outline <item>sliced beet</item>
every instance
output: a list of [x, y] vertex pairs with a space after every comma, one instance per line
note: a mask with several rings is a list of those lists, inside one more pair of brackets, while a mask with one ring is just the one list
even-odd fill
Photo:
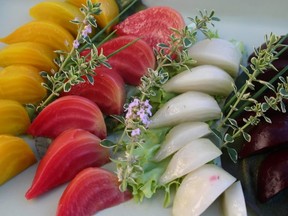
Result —
[[31, 186], [24, 196], [28, 199], [32, 199], [62, 184], [71, 180], [82, 170], [88, 167], [98, 167], [110, 162], [110, 156], [109, 149], [101, 146], [100, 142], [101, 142], [100, 138], [89, 132], [81, 129], [71, 129], [63, 132], [51, 143], [46, 153], [39, 164]]
[[147, 69], [150, 68], [154, 69], [155, 65], [155, 57], [152, 48], [144, 41], [134, 36], [121, 36], [113, 39], [105, 43], [97, 48], [100, 50], [102, 49], [104, 54], [106, 56], [121, 48], [129, 43], [134, 42], [124, 49], [110, 57], [108, 60], [113, 69], [120, 74], [123, 79], [127, 84], [134, 85], [140, 85], [140, 79], [143, 75], [147, 73]]
[[101, 168], [94, 168], [90, 167], [92, 168], [87, 168], [80, 172], [69, 184], [62, 195], [59, 202], [56, 216], [89, 216], [95, 214], [101, 210], [117, 205], [126, 201], [132, 198], [132, 195], [129, 191], [121, 192], [119, 188], [119, 182], [116, 174]]
[[258, 179], [258, 197], [261, 202], [265, 202], [267, 201], [274, 196], [288, 187], [288, 150], [284, 150], [286, 151], [280, 151], [272, 153], [265, 158], [262, 162], [259, 168]]
[[106, 138], [107, 134], [106, 126], [103, 115], [97, 104], [94, 103], [88, 99], [80, 96], [72, 95], [68, 95], [57, 99], [44, 108], [32, 122], [30, 126], [27, 131], [27, 133], [35, 137], [46, 137], [54, 139], [60, 134], [66, 130], [71, 129], [81, 129], [86, 130], [96, 135], [101, 139]]
[[60, 96], [75, 95], [81, 96], [87, 98], [97, 104], [100, 109], [104, 114], [109, 115], [113, 114], [120, 115], [123, 111], [123, 107], [126, 95], [125, 84], [122, 78], [113, 68], [111, 69], [106, 67], [102, 66], [95, 70], [96, 74], [94, 77], [94, 84], [92, 84], [88, 81], [86, 77], [82, 77], [85, 81], [84, 83], [80, 83], [76, 85], [72, 86], [71, 90], [68, 92], [62, 92]]
[[164, 6], [160, 6], [156, 7], [152, 7], [138, 12], [130, 16], [120, 23], [113, 28], [117, 30], [116, 34], [121, 35], [131, 35], [142, 38], [144, 40], [154, 49], [158, 43], [164, 43], [168, 44], [170, 40], [170, 35], [174, 32], [170, 29], [173, 28], [180, 30], [185, 27], [185, 23], [183, 18], [179, 12], [172, 8]]
[[240, 152], [239, 153], [239, 157], [242, 158], [247, 157], [254, 154], [264, 152], [262, 151], [267, 150], [278, 147], [281, 145], [285, 145], [288, 144], [288, 115], [286, 114], [278, 113], [274, 113], [274, 114], [275, 115], [269, 116], [272, 121], [272, 123], [268, 123], [264, 121], [253, 128], [250, 132], [251, 137], [251, 141], [249, 142], [244, 143], [242, 148]]

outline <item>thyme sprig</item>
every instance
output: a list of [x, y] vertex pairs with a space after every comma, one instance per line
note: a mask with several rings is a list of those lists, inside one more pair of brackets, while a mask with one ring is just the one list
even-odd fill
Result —
[[[74, 84], [75, 85], [84, 82], [83, 76], [86, 76], [90, 83], [94, 83], [93, 75], [95, 75], [94, 69], [102, 65], [109, 67], [111, 66], [108, 64], [106, 56], [104, 56], [102, 51], [98, 52], [97, 47], [93, 43], [89, 36], [92, 31], [92, 27], [96, 28], [97, 24], [94, 15], [98, 15], [101, 13], [100, 4], [98, 3], [92, 3], [91, 0], [87, 0], [86, 5], [81, 6], [80, 10], [84, 16], [83, 20], [79, 20], [79, 18], [70, 21], [78, 26], [78, 33], [69, 52], [65, 52], [60, 50], [56, 51], [58, 58], [54, 60], [54, 61], [59, 68], [57, 71], [51, 71], [51, 73], [46, 72], [42, 72], [41, 75], [48, 81], [41, 84], [48, 90], [49, 94], [48, 97], [39, 104], [36, 111], [40, 111], [51, 102], [54, 98], [58, 96], [61, 91], [68, 92]], [[91, 49], [89, 55], [85, 56], [81, 56], [79, 50], [78, 50], [81, 44], [89, 44]]]
[[[266, 73], [264, 72], [269, 69], [277, 70], [273, 65], [273, 61], [277, 60], [277, 54], [276, 50], [282, 45], [279, 42], [280, 37], [270, 33], [270, 36], [265, 37], [266, 48], [260, 48], [254, 52], [256, 56], [251, 59], [251, 65], [248, 66], [252, 72], [251, 73], [247, 67], [241, 66], [242, 70], [248, 77], [244, 85], [238, 90], [235, 84], [233, 87], [234, 91], [234, 96], [228, 101], [224, 107], [224, 111], [229, 105], [229, 112], [221, 120], [218, 129], [225, 127], [230, 129], [224, 135], [223, 142], [220, 148], [227, 148], [229, 154], [232, 160], [236, 162], [238, 157], [236, 150], [228, 146], [228, 144], [233, 143], [237, 137], [242, 136], [247, 142], [251, 142], [251, 137], [247, 131], [252, 126], [260, 124], [262, 117], [266, 122], [271, 123], [271, 119], [266, 115], [267, 111], [271, 109], [285, 113], [286, 109], [283, 100], [288, 98], [288, 87], [287, 80], [280, 76], [276, 87], [273, 86], [271, 82], [264, 81], [257, 78], [260, 74]], [[250, 90], [254, 90], [255, 83], [259, 83], [264, 86], [260, 90], [261, 94], [267, 89], [272, 92], [272, 96], [264, 96], [264, 101], [260, 101], [252, 94]], [[241, 127], [237, 122], [233, 117], [237, 114], [244, 112], [242, 111], [249, 112], [249, 117], [242, 119], [244, 123]], [[288, 67], [279, 73], [284, 73]], [[259, 96], [258, 92], [257, 96]]]
[[[95, 16], [101, 14], [101, 3], [94, 3], [90, 0], [87, 0], [85, 5], [84, 5], [79, 9], [84, 16], [83, 20], [76, 18], [70, 22], [74, 23], [78, 29], [77, 35], [69, 52], [67, 52], [60, 50], [55, 51], [58, 56], [54, 61], [58, 67], [58, 71], [44, 72], [46, 71], [41, 72], [42, 77], [47, 81], [41, 85], [48, 90], [48, 95], [36, 108], [34, 105], [26, 106], [31, 110], [41, 111], [46, 106], [57, 97], [59, 96], [60, 92], [69, 92], [72, 86], [86, 81], [82, 78], [85, 77], [92, 84], [94, 84], [94, 80], [93, 76], [96, 75], [95, 69], [101, 65], [109, 68], [111, 67], [108, 62], [108, 58], [135, 42], [134, 41], [118, 50], [108, 56], [103, 55], [103, 50], [98, 50], [99, 42], [97, 41], [98, 37], [102, 36], [106, 30], [114, 24], [116, 20], [137, 2], [137, 0], [131, 0], [127, 1], [128, 5], [109, 23], [102, 29], [92, 37], [89, 36], [92, 32], [92, 28], [96, 29], [97, 27]], [[101, 40], [100, 44], [112, 38], [114, 31]], [[84, 49], [88, 51], [83, 55], [81, 53]]]
[[220, 20], [214, 16], [214, 10], [210, 13], [206, 12], [200, 12], [200, 16], [190, 20], [194, 23], [195, 28], [192, 29], [187, 26], [182, 29], [171, 29], [173, 33], [171, 34], [169, 44], [161, 43], [154, 49], [157, 64], [155, 69], [149, 68], [146, 73], [141, 79], [141, 83], [138, 88], [140, 93], [138, 96], [134, 96], [130, 99], [131, 103], [126, 106], [126, 118], [123, 122], [125, 126], [122, 134], [116, 143], [115, 149], [124, 149], [124, 155], [114, 160], [117, 167], [117, 174], [121, 183], [120, 188], [123, 192], [130, 186], [133, 190], [133, 194], [137, 196], [140, 201], [147, 195], [143, 190], [142, 186], [138, 185], [137, 179], [144, 174], [143, 168], [148, 161], [146, 161], [146, 155], [135, 154], [135, 151], [146, 148], [145, 147], [147, 140], [146, 134], [150, 132], [149, 125], [149, 118], [152, 115], [150, 102], [157, 94], [161, 94], [163, 84], [174, 74], [169, 71], [178, 71], [184, 68], [188, 68], [196, 62], [188, 55], [188, 48], [194, 44], [197, 40], [198, 33], [201, 32], [209, 38], [212, 34], [208, 27], [209, 25], [213, 26], [213, 22]]

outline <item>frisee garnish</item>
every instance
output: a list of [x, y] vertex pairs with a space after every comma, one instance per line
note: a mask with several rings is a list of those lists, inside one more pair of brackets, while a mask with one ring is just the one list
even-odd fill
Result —
[[[167, 96], [162, 88], [163, 84], [173, 75], [173, 71], [179, 71], [190, 68], [195, 62], [188, 54], [188, 49], [197, 41], [199, 32], [209, 38], [216, 35], [207, 27], [215, 25], [212, 22], [220, 20], [214, 16], [214, 10], [210, 13], [206, 10], [200, 13], [199, 17], [189, 19], [193, 23], [194, 29], [187, 26], [183, 29], [171, 29], [173, 33], [170, 37], [169, 44], [160, 43], [154, 50], [157, 64], [155, 69], [149, 68], [146, 73], [141, 79], [141, 83], [138, 87], [138, 94], [134, 95], [129, 99], [130, 103], [126, 105], [126, 114], [125, 119], [118, 118], [124, 126], [123, 131], [114, 144], [113, 149], [121, 154], [118, 158], [113, 159], [117, 167], [117, 173], [120, 183], [120, 189], [124, 191], [131, 188], [134, 199], [141, 202], [145, 197], [150, 198], [158, 189], [163, 188], [166, 194], [164, 206], [167, 206], [170, 201], [170, 194], [172, 185], [178, 185], [180, 181], [175, 181], [166, 185], [159, 185], [159, 178], [164, 171], [167, 165], [167, 159], [158, 163], [153, 161], [153, 157], [170, 128], [152, 129], [149, 128], [150, 117], [155, 109], [167, 100]], [[108, 143], [111, 147], [111, 142], [102, 141]], [[151, 104], [151, 103], [153, 103], [153, 110]]]

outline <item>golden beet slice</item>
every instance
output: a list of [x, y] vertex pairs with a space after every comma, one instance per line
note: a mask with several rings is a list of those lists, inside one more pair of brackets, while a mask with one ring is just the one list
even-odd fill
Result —
[[53, 61], [54, 58], [56, 58], [56, 55], [51, 48], [46, 45], [40, 43], [32, 42], [18, 42], [20, 43], [15, 43], [8, 45], [1, 49], [0, 50], [0, 67], [5, 67], [10, 65], [21, 64], [25, 64], [33, 66], [38, 68], [39, 70], [44, 71], [50, 72], [52, 68], [56, 71], [57, 67]]
[[19, 135], [24, 134], [30, 125], [30, 120], [27, 112], [23, 106], [19, 102], [12, 100], [0, 99], [0, 134]]
[[23, 104], [40, 102], [46, 95], [46, 90], [41, 84], [43, 80], [39, 73], [39, 69], [29, 65], [12, 65], [7, 67], [0, 71], [0, 99], [6, 99], [15, 100]]
[[68, 30], [75, 36], [77, 35], [77, 25], [74, 24], [69, 21], [76, 19], [75, 18], [82, 20], [85, 16], [80, 12], [79, 8], [73, 5], [66, 2], [54, 1], [44, 1], [46, 2], [41, 2], [37, 4], [30, 8], [30, 15], [34, 18], [38, 20], [42, 20], [51, 21], [63, 27]]
[[1, 42], [8, 44], [16, 43], [21, 42], [36, 42], [44, 44], [50, 47], [54, 50], [60, 50], [69, 51], [72, 47], [73, 42], [74, 38], [70, 32], [61, 26], [52, 22], [40, 20], [36, 21], [32, 21], [25, 24], [19, 27], [12, 33], [5, 37], [0, 39], [0, 43]]
[[37, 162], [36, 158], [33, 152], [28, 144], [22, 139], [18, 137], [7, 135], [0, 135], [0, 167], [1, 171], [0, 176], [0, 186], [6, 182], [10, 179], [18, 174], [33, 164]]

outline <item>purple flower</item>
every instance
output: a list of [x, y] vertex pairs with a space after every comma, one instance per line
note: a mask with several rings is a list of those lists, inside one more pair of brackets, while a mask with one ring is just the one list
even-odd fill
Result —
[[141, 132], [140, 128], [137, 128], [133, 130], [132, 129], [131, 136], [134, 137], [141, 134]]
[[78, 40], [74, 40], [73, 42], [73, 46], [76, 50], [79, 46], [80, 45]]
[[152, 116], [152, 111], [151, 113], [152, 106], [150, 105], [149, 100], [143, 101], [138, 100], [140, 99], [135, 98], [128, 106], [126, 110], [124, 111], [127, 111], [126, 115], [126, 119], [127, 121], [131, 120], [135, 122], [138, 122], [146, 127], [150, 124], [149, 116]]
[[88, 33], [89, 35], [92, 31], [91, 25], [89, 24], [85, 26], [81, 33], [84, 38], [88, 36]]

